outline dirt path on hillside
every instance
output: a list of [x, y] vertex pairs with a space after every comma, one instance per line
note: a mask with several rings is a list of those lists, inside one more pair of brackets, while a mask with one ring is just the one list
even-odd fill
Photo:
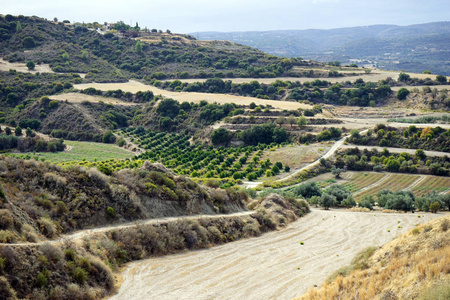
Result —
[[244, 211], [242, 212], [228, 214], [206, 215], [196, 215], [180, 216], [160, 218], [155, 218], [144, 220], [137, 220], [137, 221], [119, 224], [101, 227], [96, 228], [86, 229], [62, 236], [57, 239], [38, 242], [36, 243], [0, 243], [0, 246], [21, 246], [40, 245], [49, 243], [50, 244], [62, 244], [69, 241], [79, 240], [87, 236], [90, 236], [94, 234], [133, 227], [138, 226], [153, 224], [158, 224], [184, 220], [209, 219], [226, 218], [231, 217], [252, 215], [255, 211]]
[[[308, 170], [315, 166], [319, 164], [322, 158], [326, 159], [332, 156], [338, 149], [342, 147], [345, 140], [345, 139], [350, 136], [348, 135], [335, 142], [331, 148], [323, 155], [321, 156], [311, 163], [301, 168], [294, 170], [288, 175], [277, 180], [276, 179], [277, 182], [287, 180], [293, 177], [299, 173], [305, 170]], [[247, 188], [255, 188], [259, 185], [263, 183], [262, 181], [243, 181], [243, 185]], [[368, 130], [364, 130], [359, 133], [363, 134]], [[288, 187], [291, 187], [295, 185], [292, 185]]]
[[426, 214], [420, 218], [411, 213], [404, 214], [365, 213], [341, 211], [327, 211], [315, 209], [310, 213], [282, 230], [268, 233], [256, 238], [246, 239], [205, 250], [196, 251], [133, 262], [123, 273], [123, 282], [117, 294], [112, 299], [277, 299], [291, 299], [304, 293], [312, 286], [321, 285], [326, 278], [338, 268], [348, 264], [357, 252], [366, 247], [376, 245], [380, 246], [417, 225], [442, 216], [442, 214]]
[[126, 92], [135, 93], [139, 91], [151, 91], [156, 95], [161, 95], [167, 98], [172, 98], [181, 102], [185, 101], [190, 102], [198, 103], [203, 100], [210, 102], [216, 102], [220, 104], [229, 103], [235, 103], [239, 105], [248, 105], [253, 102], [257, 105], [270, 105], [278, 109], [285, 109], [294, 110], [299, 108], [308, 109], [312, 107], [311, 105], [303, 104], [297, 102], [285, 101], [267, 100], [251, 97], [247, 97], [224, 94], [201, 93], [193, 92], [174, 92], [168, 91], [152, 86], [143, 84], [137, 81], [130, 80], [129, 82], [123, 83], [96, 83], [78, 84], [74, 85], [74, 88], [79, 89], [85, 89], [91, 87], [103, 91], [120, 89]]

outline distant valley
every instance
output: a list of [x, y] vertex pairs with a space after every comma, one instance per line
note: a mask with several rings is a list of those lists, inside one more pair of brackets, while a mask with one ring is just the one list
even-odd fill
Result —
[[206, 32], [192, 33], [196, 38], [203, 40], [227, 40], [253, 47], [271, 54], [289, 57], [299, 57], [324, 62], [339, 61], [343, 64], [350, 64], [355, 63], [359, 66], [373, 66], [378, 68], [398, 71], [403, 70], [420, 73], [426, 70], [430, 71], [434, 74], [450, 75], [450, 22], [435, 22], [408, 26], [386, 25], [379, 25], [323, 30], [314, 29], [300, 30], [255, 31], [241, 32]]

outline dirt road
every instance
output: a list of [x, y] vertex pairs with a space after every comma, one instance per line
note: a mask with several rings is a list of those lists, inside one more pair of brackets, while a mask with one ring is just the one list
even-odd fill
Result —
[[[357, 148], [361, 150], [366, 149], [370, 150], [375, 149], [380, 152], [386, 149], [391, 153], [403, 153], [405, 152], [409, 154], [414, 155], [417, 149], [396, 148], [391, 147], [387, 147], [369, 146], [354, 145], [348, 144], [350, 145], [343, 145], [339, 148], [347, 149], [348, 148]], [[450, 156], [450, 153], [446, 152], [432, 151], [426, 150], [424, 151], [427, 156], [437, 156], [439, 157]]]
[[123, 273], [123, 282], [117, 294], [110, 299], [272, 299], [291, 299], [304, 293], [312, 286], [319, 285], [332, 273], [340, 267], [349, 264], [354, 255], [365, 247], [384, 244], [399, 234], [403, 233], [419, 224], [443, 215], [441, 214], [426, 214], [419, 218], [417, 214], [392, 214], [337, 211], [327, 211], [314, 209], [311, 213], [282, 230], [265, 234], [260, 237], [243, 240], [205, 250], [196, 251], [150, 259], [131, 263]]
[[5, 246], [21, 246], [40, 245], [49, 243], [50, 244], [56, 244], [63, 243], [70, 240], [78, 240], [96, 233], [108, 232], [109, 231], [134, 227], [139, 225], [158, 224], [172, 222], [182, 220], [190, 220], [204, 218], [214, 219], [238, 216], [243, 216], [250, 215], [254, 213], [254, 211], [245, 211], [241, 212], [229, 214], [205, 215], [200, 215], [178, 216], [144, 220], [139, 220], [131, 222], [108, 226], [82, 230], [66, 235], [64, 235], [55, 240], [43, 241], [35, 243], [0, 243], [0, 245]]

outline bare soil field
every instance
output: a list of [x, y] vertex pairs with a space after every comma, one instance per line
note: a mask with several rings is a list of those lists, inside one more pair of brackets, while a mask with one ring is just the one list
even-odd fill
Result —
[[86, 101], [89, 102], [97, 103], [101, 101], [107, 104], [127, 106], [132, 106], [143, 105], [139, 103], [126, 102], [113, 98], [112, 98], [97, 96], [93, 96], [80, 93], [64, 93], [66, 94], [61, 94], [49, 96], [49, 98], [53, 100], [66, 101], [66, 100], [71, 103], [81, 103]]
[[299, 108], [308, 109], [312, 107], [311, 105], [303, 104], [297, 102], [283, 101], [267, 100], [251, 97], [246, 97], [223, 94], [200, 93], [192, 92], [174, 92], [163, 90], [153, 86], [143, 84], [136, 81], [130, 80], [129, 82], [123, 83], [96, 83], [80, 84], [74, 85], [74, 88], [79, 89], [85, 89], [91, 87], [103, 91], [120, 89], [126, 92], [135, 93], [139, 91], [151, 91], [156, 95], [161, 95], [168, 98], [172, 98], [181, 102], [185, 101], [190, 102], [198, 103], [203, 100], [211, 103], [216, 102], [220, 104], [229, 103], [234, 103], [240, 105], [248, 105], [253, 102], [257, 105], [271, 105], [275, 108], [282, 109], [294, 110]]
[[0, 58], [0, 71], [8, 71], [11, 69], [13, 69], [19, 72], [34, 73], [38, 72], [45, 73], [54, 73], [48, 64], [36, 64], [34, 69], [33, 70], [29, 70], [26, 65], [25, 63], [11, 63]]
[[[421, 89], [425, 86], [413, 86], [407, 85], [409, 86], [400, 86], [392, 87], [390, 88], [394, 91], [398, 91], [401, 88], [406, 88], [410, 90], [414, 88], [418, 88], [419, 90], [423, 90]], [[432, 86], [427, 86], [430, 87], [432, 89], [436, 88], [438, 91], [442, 90], [447, 89], [445, 90], [450, 90], [450, 85], [434, 85]]]
[[283, 165], [283, 167], [287, 165], [293, 170], [306, 166], [308, 164], [313, 162], [319, 158], [325, 153], [328, 152], [332, 145], [332, 143], [327, 143], [317, 143], [309, 145], [298, 145], [275, 148], [275, 151], [265, 151], [263, 156], [261, 158], [264, 162], [268, 157], [272, 163], [280, 161]]
[[339, 268], [350, 263], [355, 254], [367, 246], [380, 246], [419, 224], [425, 223], [444, 214], [421, 214], [421, 219], [415, 214], [391, 213], [393, 214], [352, 212], [340, 210], [330, 211], [313, 209], [311, 213], [279, 231], [271, 232], [256, 238], [246, 239], [205, 250], [196, 251], [150, 259], [131, 263], [122, 274], [123, 282], [117, 294], [110, 299], [289, 299], [304, 294], [311, 287], [322, 284], [326, 278]]
[[[337, 83], [342, 82], [349, 81], [353, 82], [360, 78], [361, 78], [366, 82], [377, 82], [380, 80], [386, 79], [388, 77], [397, 80], [399, 75], [402, 72], [396, 71], [372, 70], [370, 74], [362, 73], [358, 74], [354, 76], [334, 77], [330, 78], [324, 77], [289, 77], [267, 78], [224, 78], [224, 80], [230, 80], [234, 83], [248, 83], [252, 81], [257, 81], [261, 83], [270, 84], [278, 80], [287, 81], [291, 81], [293, 82], [298, 81], [302, 83], [309, 81], [309, 82], [313, 81], [317, 79], [329, 81], [333, 83]], [[436, 75], [424, 74], [413, 73], [405, 72], [414, 78], [421, 78], [423, 79], [428, 78], [435, 79]], [[208, 79], [180, 79], [180, 81], [185, 82], [191, 83], [196, 82], [203, 82]], [[336, 69], [338, 72], [346, 74], [347, 73], [359, 73], [359, 70], [352, 71], [346, 70], [340, 70]], [[302, 68], [293, 68], [301, 71], [305, 69]], [[320, 71], [318, 68], [316, 71]], [[323, 70], [327, 72], [329, 70]]]

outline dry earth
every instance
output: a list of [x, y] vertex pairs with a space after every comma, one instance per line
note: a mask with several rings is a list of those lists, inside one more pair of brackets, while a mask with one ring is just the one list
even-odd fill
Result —
[[349, 264], [354, 255], [367, 246], [380, 246], [419, 224], [441, 216], [443, 214], [425, 214], [419, 219], [416, 214], [394, 214], [350, 212], [338, 210], [328, 211], [313, 209], [311, 213], [286, 227], [282, 230], [268, 233], [256, 238], [246, 239], [209, 249], [150, 259], [131, 263], [123, 273], [123, 282], [117, 294], [110, 299], [267, 299], [289, 299], [301, 295], [314, 285], [321, 285], [328, 276], [340, 267]]
[[49, 96], [49, 98], [53, 100], [66, 101], [66, 100], [71, 103], [79, 103], [87, 101], [87, 102], [91, 102], [96, 103], [102, 101], [107, 104], [117, 105], [130, 106], [134, 106], [141, 105], [143, 104], [122, 101], [115, 98], [111, 98], [98, 96], [93, 96], [80, 93], [68, 93], [64, 94], [61, 94]]
[[[309, 82], [313, 81], [317, 79], [329, 81], [333, 83], [337, 83], [342, 82], [349, 81], [353, 82], [360, 78], [361, 78], [366, 82], [377, 82], [380, 80], [386, 79], [388, 77], [397, 80], [400, 72], [396, 71], [372, 70], [370, 74], [361, 73], [357, 75], [353, 76], [348, 76], [332, 78], [322, 77], [288, 77], [266, 78], [224, 78], [224, 80], [230, 80], [234, 83], [248, 83], [255, 80], [261, 83], [270, 84], [278, 80], [287, 81], [291, 81], [293, 82], [298, 81], [302, 83], [309, 81]], [[422, 74], [415, 73], [411, 73], [405, 72], [413, 78], [421, 78], [423, 79], [428, 78], [435, 79], [436, 75]], [[180, 79], [180, 81], [189, 83], [196, 82], [203, 82], [208, 79]], [[352, 71], [344, 70], [340, 70], [336, 69], [338, 72], [345, 73], [354, 72]], [[303, 71], [307, 69], [301, 68], [297, 68], [297, 70]], [[357, 69], [354, 73], [360, 73]], [[319, 71], [324, 71], [322, 70], [316, 70]]]
[[11, 69], [13, 69], [19, 72], [34, 73], [38, 72], [45, 73], [54, 73], [48, 64], [36, 64], [34, 69], [33, 70], [29, 70], [26, 65], [25, 63], [11, 63], [0, 58], [0, 71], [8, 71]]
[[[398, 148], [388, 147], [369, 146], [365, 146], [348, 144], [349, 145], [342, 145], [340, 148], [346, 149], [351, 148], [357, 148], [361, 150], [366, 149], [370, 150], [375, 149], [380, 152], [381, 152], [385, 149], [386, 149], [391, 153], [407, 153], [413, 155], [414, 155], [417, 149]], [[439, 157], [450, 156], [450, 153], [447, 152], [433, 151], [426, 150], [424, 151], [427, 156], [437, 156]]]
[[308, 164], [313, 162], [323, 155], [323, 154], [328, 152], [332, 145], [332, 143], [324, 143], [316, 143], [309, 145], [300, 145], [288, 146], [277, 148], [273, 151], [265, 151], [263, 156], [261, 158], [264, 162], [268, 157], [273, 163], [279, 161], [283, 164], [283, 166], [287, 165], [293, 170], [303, 167]]
[[193, 92], [174, 92], [163, 90], [153, 86], [143, 84], [136, 81], [130, 80], [129, 82], [123, 83], [96, 83], [80, 84], [74, 85], [74, 88], [79, 89], [85, 89], [91, 87], [103, 91], [120, 89], [126, 92], [135, 93], [139, 91], [151, 91], [156, 95], [161, 95], [168, 98], [172, 98], [181, 102], [185, 101], [197, 103], [203, 100], [210, 102], [216, 102], [220, 104], [229, 103], [235, 103], [239, 105], [248, 105], [253, 102], [257, 105], [271, 105], [275, 108], [280, 109], [285, 109], [294, 110], [300, 108], [306, 109], [311, 108], [311, 105], [303, 104], [296, 102], [267, 100], [251, 97], [246, 97], [224, 94], [199, 93]]

